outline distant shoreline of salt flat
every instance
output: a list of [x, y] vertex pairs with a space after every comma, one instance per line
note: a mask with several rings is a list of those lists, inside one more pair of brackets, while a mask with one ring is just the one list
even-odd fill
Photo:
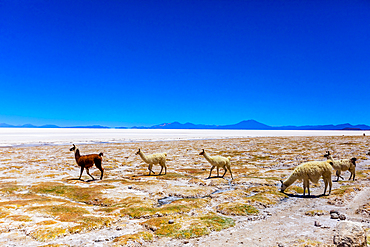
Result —
[[182, 140], [213, 139], [236, 138], [261, 137], [302, 136], [362, 136], [363, 134], [370, 135], [370, 131], [350, 130], [223, 130], [201, 129], [112, 129], [60, 128], [0, 128], [0, 147], [38, 146], [47, 145], [66, 145], [74, 143], [79, 144], [116, 143], [128, 142], [151, 141], [171, 141]]

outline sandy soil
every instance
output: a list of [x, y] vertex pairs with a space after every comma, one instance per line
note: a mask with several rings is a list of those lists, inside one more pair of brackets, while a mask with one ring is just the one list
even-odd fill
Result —
[[[370, 192], [369, 185], [370, 163], [366, 154], [369, 149], [370, 138], [361, 136], [340, 136], [336, 137], [261, 137], [212, 140], [173, 141], [80, 145], [81, 154], [104, 152], [105, 179], [91, 181], [85, 172], [82, 180], [77, 180], [80, 171], [68, 146], [13, 147], [0, 149], [0, 246], [216, 246], [330, 246], [338, 219], [331, 219], [329, 212], [333, 209], [346, 216], [347, 220], [361, 222], [365, 228], [370, 228]], [[284, 194], [278, 191], [279, 180], [286, 178], [298, 163], [310, 160], [324, 160], [323, 156], [328, 149], [337, 158], [357, 158], [356, 181], [348, 181], [349, 172], [343, 172], [344, 181], [334, 182], [331, 196], [320, 196], [323, 192], [323, 184], [311, 185], [311, 197], [303, 197], [299, 188], [303, 185], [298, 181]], [[224, 178], [207, 179], [211, 165], [198, 153], [204, 148], [212, 155], [231, 156], [234, 181], [227, 172]], [[166, 175], [148, 176], [147, 166], [135, 153], [140, 147], [145, 153], [167, 152], [168, 171]], [[161, 199], [169, 197], [176, 197], [174, 202], [160, 206]], [[99, 177], [100, 172], [95, 168], [90, 171], [94, 177]], [[160, 166], [154, 166], [154, 172], [159, 173]], [[217, 175], [214, 169], [212, 176]]]

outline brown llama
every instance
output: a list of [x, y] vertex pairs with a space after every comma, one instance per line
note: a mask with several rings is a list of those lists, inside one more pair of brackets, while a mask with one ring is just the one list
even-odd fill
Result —
[[102, 159], [103, 153], [95, 154], [83, 155], [81, 156], [78, 148], [73, 144], [73, 147], [69, 149], [71, 150], [69, 151], [74, 151], [77, 164], [81, 167], [81, 170], [79, 180], [81, 180], [81, 177], [84, 169], [86, 169], [87, 174], [94, 180], [96, 179], [89, 173], [89, 168], [90, 168], [95, 164], [96, 167], [101, 171], [101, 175], [100, 180], [102, 180], [103, 176], [104, 170], [102, 167]]

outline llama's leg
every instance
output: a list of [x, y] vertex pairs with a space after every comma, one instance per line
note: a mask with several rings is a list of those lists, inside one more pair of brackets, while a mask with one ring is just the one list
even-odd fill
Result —
[[165, 171], [164, 175], [166, 175], [167, 171], [167, 167], [165, 163], [164, 165]]
[[86, 168], [86, 171], [89, 176], [94, 180], [95, 180], [93, 176], [89, 173], [89, 168]]
[[[217, 171], [217, 177], [219, 177], [219, 166], [216, 167]], [[225, 174], [224, 173], [224, 175], [225, 175]], [[222, 177], [223, 177], [223, 176], [222, 175]]]
[[309, 180], [308, 179], [304, 179], [303, 181], [303, 185], [304, 189], [303, 196], [305, 196], [306, 189], [307, 187], [308, 196], [310, 196], [309, 184]]
[[226, 165], [224, 168], [223, 166], [224, 171], [224, 175], [223, 173], [222, 178], [224, 177], [227, 171]]
[[161, 175], [163, 169], [163, 165], [161, 163], [160, 166], [161, 164], [161, 169], [159, 175]]
[[353, 182], [355, 179], [355, 171], [350, 171], [351, 175], [350, 174], [349, 181], [350, 181], [353, 176]]
[[212, 170], [213, 170], [215, 166], [212, 166], [210, 172], [208, 179], [209, 178], [211, 177]]
[[149, 173], [149, 177], [151, 175], [152, 169], [152, 164], [149, 164], [148, 167]]
[[340, 177], [341, 174], [341, 170], [337, 170], [336, 172], [337, 178], [337, 183], [339, 180], [339, 178], [342, 178], [344, 181], [344, 179], [341, 175]]
[[81, 178], [84, 168], [82, 165], [81, 168], [80, 173], [79, 180], [81, 180]]
[[328, 195], [330, 195], [332, 187], [332, 185], [331, 174], [328, 178], [329, 186], [329, 191]]
[[97, 168], [101, 171], [101, 175], [100, 180], [102, 180], [104, 172], [104, 170], [101, 165], [101, 161], [96, 161], [95, 164]]
[[[323, 195], [325, 196], [327, 188], [329, 182], [327, 178], [324, 178], [324, 182], [325, 186]], [[331, 178], [330, 179], [331, 181]]]
[[306, 182], [306, 186], [308, 194], [308, 196], [310, 196], [310, 192], [309, 183], [309, 179], [307, 179]]
[[233, 179], [232, 172], [230, 166], [227, 167], [231, 175], [232, 181]]

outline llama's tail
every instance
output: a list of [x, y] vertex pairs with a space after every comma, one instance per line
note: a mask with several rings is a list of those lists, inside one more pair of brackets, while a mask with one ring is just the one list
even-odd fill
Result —
[[167, 153], [164, 153], [165, 156], [167, 156]]
[[99, 152], [99, 156], [102, 157], [103, 155], [102, 151], [100, 154]]
[[230, 162], [231, 158], [229, 155], [227, 158]]

